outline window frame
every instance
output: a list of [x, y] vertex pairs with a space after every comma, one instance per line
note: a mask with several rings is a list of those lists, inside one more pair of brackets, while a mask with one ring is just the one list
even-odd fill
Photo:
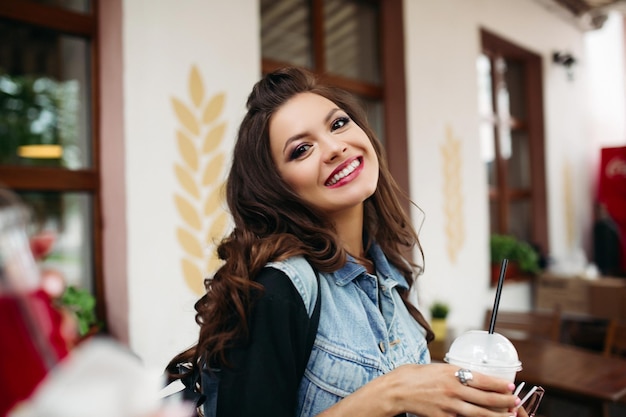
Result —
[[[406, 91], [404, 49], [403, 6], [402, 0], [360, 0], [364, 2], [377, 4], [379, 8], [380, 43], [381, 84], [379, 85], [327, 73], [325, 61], [324, 28], [324, 0], [310, 0], [313, 65], [310, 70], [319, 75], [324, 82], [363, 97], [382, 100], [383, 104], [385, 147], [389, 168], [395, 180], [406, 195], [410, 196], [409, 179], [406, 107]], [[264, 74], [291, 64], [261, 57], [261, 69]], [[403, 202], [405, 210], [411, 214], [409, 200]]]
[[0, 5], [0, 19], [8, 20], [54, 30], [62, 33], [87, 38], [90, 42], [90, 90], [91, 94], [90, 109], [91, 130], [90, 128], [91, 168], [72, 170], [60, 167], [0, 166], [0, 180], [5, 187], [18, 191], [87, 192], [92, 199], [92, 215], [93, 283], [96, 300], [96, 312], [100, 320], [104, 322], [106, 315], [104, 296], [102, 248], [102, 226], [99, 134], [99, 108], [98, 13], [98, 0], [91, 0], [90, 13], [81, 13], [24, 0], [1, 0]]
[[[531, 234], [533, 243], [538, 245], [544, 253], [549, 253], [546, 200], [545, 147], [542, 72], [542, 56], [522, 48], [492, 32], [481, 27], [480, 34], [482, 51], [493, 62], [495, 56], [500, 56], [506, 59], [520, 62], [524, 65], [525, 103], [526, 120], [517, 121], [517, 127], [524, 130], [528, 134], [530, 161], [530, 186], [528, 190], [515, 189], [509, 188], [506, 179], [506, 163], [500, 155], [497, 122], [494, 124], [495, 160], [498, 182], [497, 187], [489, 187], [489, 202], [498, 201], [499, 218], [498, 223], [498, 230], [491, 232], [506, 233], [510, 219], [509, 210], [509, 203], [519, 198], [529, 198], [531, 206]], [[494, 85], [498, 76], [492, 64], [492, 78]], [[492, 107], [496, 108], [495, 89], [492, 89]]]

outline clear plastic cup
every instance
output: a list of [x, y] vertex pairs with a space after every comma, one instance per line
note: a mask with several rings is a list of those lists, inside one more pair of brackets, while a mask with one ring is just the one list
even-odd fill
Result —
[[519, 359], [517, 351], [511, 342], [505, 337], [498, 333], [494, 333], [490, 334], [486, 331], [480, 330], [471, 330], [462, 334], [454, 340], [448, 352], [445, 356], [444, 361], [457, 366], [510, 381], [514, 383], [516, 373], [522, 369], [521, 363]]

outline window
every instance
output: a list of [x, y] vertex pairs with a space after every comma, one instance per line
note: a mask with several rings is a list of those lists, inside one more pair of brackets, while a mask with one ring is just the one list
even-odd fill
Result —
[[481, 34], [483, 52], [477, 62], [479, 82], [479, 108], [481, 119], [480, 132], [482, 152], [488, 175], [490, 218], [490, 232], [511, 235], [537, 246], [542, 252], [548, 252], [545, 182], [542, 91], [541, 78], [541, 57], [483, 30]]
[[95, 50], [97, 27], [93, 1], [87, 0], [1, 0], [0, 5], [0, 184], [17, 192], [32, 210], [32, 232], [51, 229], [56, 235], [55, 247], [47, 262], [62, 272], [69, 284], [90, 290], [98, 297], [99, 317], [104, 317], [100, 266], [99, 193], [99, 177], [97, 133], [97, 120], [94, 109], [97, 102], [97, 87], [95, 71]]
[[402, 0], [261, 0], [261, 24], [262, 72], [267, 73], [285, 65], [293, 65], [306, 68], [321, 76], [331, 84], [349, 91], [359, 97], [367, 112], [370, 123], [385, 145], [388, 161], [394, 177], [401, 187], [408, 193], [408, 174], [404, 68], [402, 14]]

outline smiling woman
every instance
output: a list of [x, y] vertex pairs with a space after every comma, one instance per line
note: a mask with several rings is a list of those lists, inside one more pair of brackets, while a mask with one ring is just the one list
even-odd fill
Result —
[[[484, 406], [496, 409], [492, 417], [508, 417], [516, 402], [510, 382], [477, 374], [467, 387], [454, 375], [458, 368], [447, 364], [431, 364], [427, 344], [433, 337], [431, 329], [420, 312], [407, 298], [422, 268], [405, 255], [413, 248], [421, 249], [418, 237], [399, 201], [400, 192], [387, 167], [381, 145], [367, 123], [363, 112], [348, 93], [319, 84], [307, 71], [287, 67], [268, 74], [254, 86], [247, 103], [248, 111], [240, 126], [227, 183], [227, 200], [236, 227], [219, 245], [218, 254], [225, 263], [206, 284], [206, 293], [196, 304], [196, 322], [201, 325], [197, 345], [174, 358], [167, 367], [171, 377], [186, 380], [190, 396], [196, 391], [207, 399], [203, 405], [204, 416], [272, 415], [277, 417], [326, 415], [393, 416], [404, 414], [485, 416]], [[315, 305], [319, 310], [319, 320], [314, 319]]]
[[[272, 155], [280, 175], [286, 184], [292, 188], [306, 204], [327, 213], [356, 216], [355, 220], [362, 221], [362, 203], [376, 191], [379, 168], [377, 155], [370, 140], [365, 132], [349, 116], [345, 111], [340, 109], [329, 99], [313, 93], [305, 92], [294, 96], [276, 110], [270, 120], [269, 132]], [[353, 250], [352, 254], [359, 257], [364, 254]]]

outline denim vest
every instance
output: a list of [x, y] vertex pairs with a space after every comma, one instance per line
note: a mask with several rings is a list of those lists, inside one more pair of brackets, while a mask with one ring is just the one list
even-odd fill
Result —
[[[350, 258], [344, 267], [332, 273], [320, 273], [321, 311], [317, 335], [304, 376], [299, 386], [296, 416], [315, 416], [375, 378], [388, 372], [401, 365], [410, 363], [425, 364], [431, 361], [425, 337], [426, 333], [405, 308], [396, 287], [408, 288], [407, 282], [399, 271], [388, 262], [379, 246], [375, 245], [368, 251], [376, 266], [376, 276], [367, 273], [365, 268]], [[302, 257], [294, 257], [284, 261], [271, 263], [267, 265], [283, 271], [291, 280], [301, 296], [310, 315], [314, 307], [317, 291], [316, 279], [311, 267]]]

